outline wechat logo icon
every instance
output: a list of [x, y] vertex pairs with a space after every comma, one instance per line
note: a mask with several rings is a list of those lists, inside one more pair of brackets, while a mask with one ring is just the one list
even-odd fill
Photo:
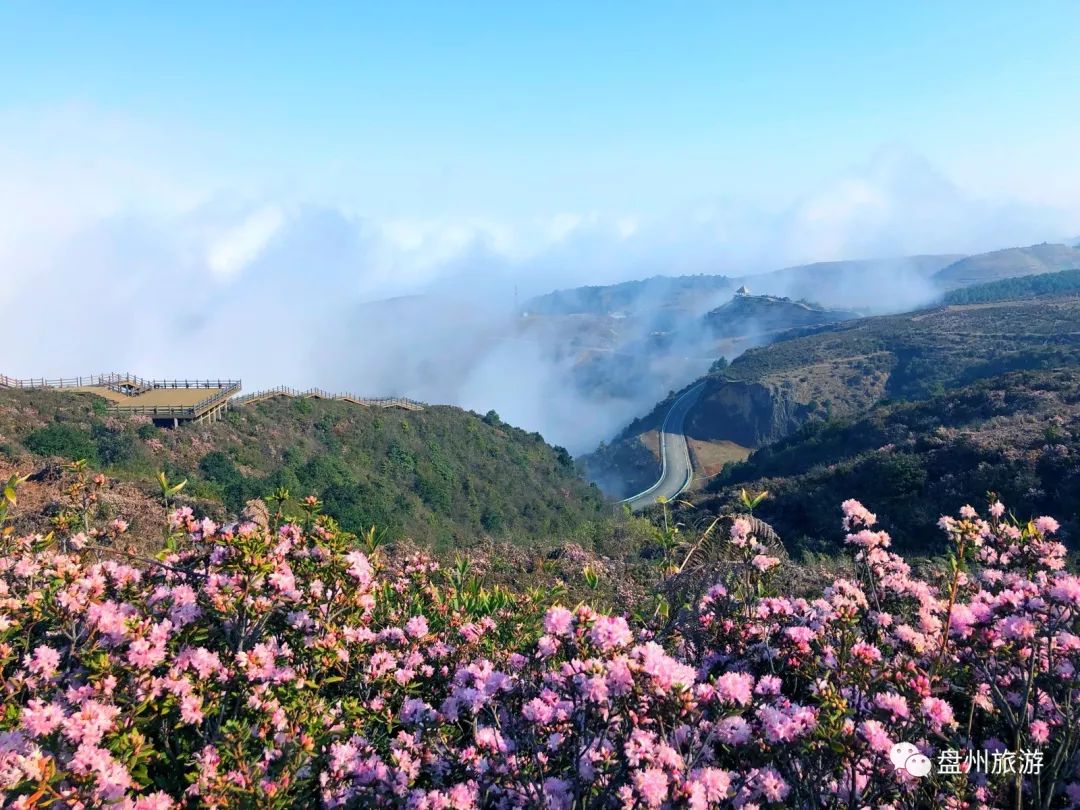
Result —
[[920, 778], [929, 774], [931, 770], [931, 760], [919, 751], [916, 746], [908, 742], [900, 742], [893, 745], [890, 751], [890, 760], [898, 771], [905, 771], [912, 776]]

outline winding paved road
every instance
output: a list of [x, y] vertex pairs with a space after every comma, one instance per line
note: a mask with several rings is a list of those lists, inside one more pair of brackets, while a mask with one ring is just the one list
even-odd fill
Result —
[[622, 501], [635, 511], [639, 511], [655, 504], [658, 498], [664, 497], [670, 500], [685, 490], [693, 480], [693, 471], [686, 439], [683, 433], [684, 418], [696, 402], [704, 386], [702, 382], [683, 393], [673, 404], [664, 419], [660, 430], [661, 475], [658, 481], [646, 490]]

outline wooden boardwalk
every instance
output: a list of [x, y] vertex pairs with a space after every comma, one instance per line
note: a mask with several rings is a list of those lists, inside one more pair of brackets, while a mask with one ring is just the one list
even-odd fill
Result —
[[0, 374], [0, 388], [39, 389], [53, 389], [94, 394], [105, 399], [110, 412], [144, 416], [176, 426], [181, 421], [217, 421], [229, 407], [246, 406], [278, 397], [338, 400], [369, 407], [398, 408], [417, 411], [423, 410], [423, 403], [400, 397], [370, 398], [351, 393], [332, 393], [315, 388], [304, 391], [282, 386], [239, 396], [242, 383], [238, 380], [149, 380], [130, 373], [114, 373], [67, 378], [49, 379], [44, 378], [16, 379]]
[[114, 373], [55, 379], [15, 379], [0, 374], [0, 387], [27, 389], [56, 389], [80, 393], [92, 393], [107, 400], [109, 411], [126, 414], [146, 416], [156, 421], [171, 422], [174, 426], [181, 421], [212, 421], [220, 419], [230, 401], [241, 389], [240, 380], [149, 380], [127, 373]]
[[337, 400], [372, 407], [393, 407], [416, 411], [423, 410], [423, 404], [417, 401], [401, 397], [393, 397], [373, 398], [351, 393], [332, 393], [316, 388], [301, 390], [283, 386], [234, 397], [233, 404], [242, 406], [280, 397]]

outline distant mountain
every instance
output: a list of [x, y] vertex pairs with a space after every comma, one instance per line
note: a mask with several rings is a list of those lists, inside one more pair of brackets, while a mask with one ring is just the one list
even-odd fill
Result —
[[966, 257], [953, 263], [934, 274], [933, 280], [943, 291], [1012, 277], [1027, 276], [1080, 268], [1080, 249], [1063, 244], [1043, 243], [1026, 247], [1005, 249]]
[[601, 286], [587, 286], [556, 291], [530, 299], [522, 309], [529, 315], [582, 315], [625, 316], [666, 308], [678, 308], [694, 311], [704, 311], [711, 296], [728, 295], [739, 284], [723, 275], [695, 275], [691, 276], [654, 276], [649, 278]]
[[822, 262], [790, 267], [738, 279], [738, 284], [746, 284], [754, 293], [763, 293], [817, 301], [824, 306], [857, 309], [878, 313], [896, 311], [917, 306], [933, 297], [935, 290], [930, 280], [934, 273], [963, 258], [963, 254], [921, 255], [893, 258]]
[[661, 312], [682, 314], [707, 311], [719, 305], [719, 296], [728, 296], [743, 284], [757, 294], [812, 300], [827, 308], [854, 309], [880, 313], [914, 308], [932, 300], [943, 291], [996, 280], [1080, 268], [1080, 242], [1076, 248], [1065, 244], [1047, 243], [965, 256], [961, 254], [932, 254], [890, 258], [821, 262], [783, 268], [759, 274], [738, 276], [710, 275], [670, 277], [659, 276], [611, 285], [582, 287], [553, 292], [530, 300], [523, 308], [531, 314], [546, 315], [588, 314], [620, 317]]
[[827, 307], [863, 308], [880, 310], [883, 302], [881, 294], [883, 284], [896, 290], [917, 285], [926, 298], [930, 297], [930, 287], [924, 283], [935, 273], [963, 258], [964, 253], [823, 262], [787, 267], [759, 274], [730, 277], [724, 275], [660, 276], [602, 286], [588, 286], [556, 291], [530, 299], [522, 309], [530, 315], [568, 315], [572, 314], [627, 315], [669, 309], [700, 313], [716, 306], [718, 296], [727, 297], [744, 284], [756, 293], [814, 300]]
[[[703, 373], [720, 357], [732, 359], [794, 327], [814, 330], [829, 322], [848, 320], [854, 312], [876, 315], [914, 310], [938, 303], [946, 290], [986, 280], [978, 269], [991, 266], [994, 279], [1047, 271], [1080, 251], [1060, 245], [1046, 245], [967, 257], [952, 254], [812, 263], [753, 275], [656, 276], [617, 284], [558, 290], [512, 305], [508, 294], [452, 300], [446, 295], [401, 298], [357, 308], [354, 317], [374, 339], [328, 346], [311, 359], [313, 380], [362, 379], [365, 392], [404, 393], [418, 399], [458, 403], [486, 410], [490, 406], [512, 419], [527, 424], [578, 454], [611, 437], [614, 428]], [[745, 285], [758, 300], [727, 306], [737, 288]], [[792, 302], [814, 300], [821, 312]]]
[[828, 309], [806, 301], [795, 301], [790, 298], [766, 295], [753, 295], [738, 291], [730, 301], [708, 312], [704, 317], [704, 322], [714, 335], [721, 337], [737, 337], [749, 334], [769, 334], [800, 327], [816, 326], [848, 320], [859, 317], [858, 313], [848, 310], [838, 310]]

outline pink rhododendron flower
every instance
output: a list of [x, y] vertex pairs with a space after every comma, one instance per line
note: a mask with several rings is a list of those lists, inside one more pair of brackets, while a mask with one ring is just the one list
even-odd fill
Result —
[[574, 616], [572, 612], [566, 608], [561, 606], [555, 606], [547, 610], [544, 619], [544, 629], [546, 633], [555, 636], [568, 636], [574, 621]]
[[868, 720], [862, 722], [859, 726], [859, 734], [864, 738], [871, 749], [879, 753], [886, 754], [891, 750], [894, 741], [890, 737], [881, 723], [875, 720]]
[[950, 725], [955, 722], [952, 708], [942, 699], [931, 697], [927, 697], [922, 700], [921, 705], [922, 713], [930, 722], [935, 731], [941, 731], [944, 726]]
[[369, 584], [372, 578], [373, 570], [366, 556], [362, 552], [354, 551], [346, 555], [345, 559], [349, 564], [347, 573], [355, 579], [360, 585], [365, 586]]
[[632, 779], [637, 792], [645, 806], [652, 808], [659, 808], [668, 797], [668, 779], [664, 771], [658, 768], [648, 768], [634, 772]]
[[752, 565], [761, 572], [765, 572], [780, 564], [780, 560], [781, 559], [761, 554], [757, 554], [751, 561]]
[[728, 672], [721, 675], [716, 679], [715, 688], [720, 699], [726, 702], [744, 706], [749, 705], [752, 699], [752, 692], [754, 684], [754, 678], [747, 673]]
[[588, 634], [590, 640], [605, 652], [630, 644], [633, 640], [633, 636], [625, 619], [620, 616], [611, 617], [605, 616], [597, 616]]
[[1029, 732], [1033, 741], [1041, 745], [1046, 743], [1049, 739], [1049, 726], [1045, 721], [1039, 720], [1033, 720], [1029, 726]]
[[428, 620], [423, 615], [411, 618], [405, 625], [405, 631], [411, 638], [418, 639], [425, 637], [429, 632]]
[[54, 649], [46, 645], [40, 645], [27, 657], [26, 666], [32, 673], [48, 678], [56, 673], [60, 660], [60, 654]]
[[46, 703], [40, 699], [34, 697], [21, 711], [21, 724], [31, 736], [44, 736], [50, 734], [60, 725], [64, 718], [64, 713], [61, 707], [54, 703]]
[[[19, 808], [45, 784], [50, 807], [156, 810], [178, 807], [378, 807], [417, 810], [493, 807], [644, 807], [701, 810], [842, 806], [893, 808], [917, 804], [955, 810], [1013, 806], [1013, 779], [909, 775], [890, 760], [894, 741], [909, 741], [928, 757], [948, 748], [1006, 752], [1018, 738], [1062, 766], [1051, 806], [1080, 802], [1080, 754], [1070, 730], [1080, 725], [1080, 585], [1052, 523], [1017, 524], [996, 501], [984, 521], [972, 508], [941, 522], [966, 567], [926, 577], [893, 552], [874, 515], [855, 500], [843, 505], [850, 565], [842, 578], [806, 585], [788, 596], [752, 562], [765, 553], [746, 518], [733, 519], [730, 548], [740, 564], [724, 567], [668, 615], [609, 616], [587, 607], [552, 607], [535, 595], [504, 592], [465, 605], [426, 556], [403, 553], [386, 566], [381, 551], [368, 558], [306, 499], [309, 521], [270, 529], [250, 521], [222, 526], [177, 509], [169, 522], [186, 535], [155, 564], [133, 566], [49, 547], [43, 538], [0, 537], [0, 689], [0, 795]], [[1051, 790], [1032, 773], [1025, 782], [1025, 797]]]
[[1036, 529], [1043, 534], [1054, 534], [1059, 531], [1060, 525], [1054, 518], [1046, 516], [1041, 516], [1035, 520]]

